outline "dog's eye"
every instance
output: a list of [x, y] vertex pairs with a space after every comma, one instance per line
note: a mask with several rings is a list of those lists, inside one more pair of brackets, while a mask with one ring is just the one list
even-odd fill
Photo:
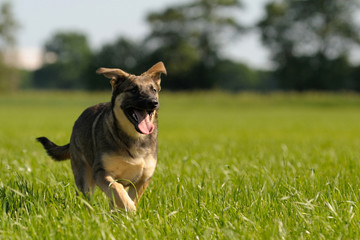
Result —
[[151, 90], [155, 93], [157, 93], [157, 91], [152, 85]]
[[134, 87], [128, 90], [128, 91], [132, 93], [137, 93], [138, 92], [138, 88], [136, 87]]

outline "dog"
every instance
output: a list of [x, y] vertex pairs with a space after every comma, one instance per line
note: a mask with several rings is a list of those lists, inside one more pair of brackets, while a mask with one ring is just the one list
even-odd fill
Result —
[[76, 121], [73, 127], [70, 143], [63, 146], [58, 146], [45, 137], [36, 138], [46, 150], [48, 155], [56, 161], [70, 159], [76, 185], [79, 190], [85, 195], [93, 192], [96, 184], [110, 199], [111, 203], [115, 203], [118, 208], [131, 212], [135, 212], [137, 203], [141, 198], [151, 179], [157, 164], [157, 146], [159, 97], [161, 74], [167, 74], [163, 62], [159, 62], [139, 76], [132, 75], [120, 69], [108, 68], [98, 68], [96, 73], [101, 74], [110, 79], [112, 90], [111, 102], [98, 104], [86, 109]]

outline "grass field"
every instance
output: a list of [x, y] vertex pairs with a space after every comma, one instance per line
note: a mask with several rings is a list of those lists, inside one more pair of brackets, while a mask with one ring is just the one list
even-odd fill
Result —
[[90, 202], [77, 195], [69, 162], [52, 162], [34, 138], [45, 135], [58, 144], [68, 143], [74, 121], [86, 107], [109, 99], [109, 94], [25, 92], [12, 95], [0, 95], [0, 239], [263, 239], [360, 239], [360, 96], [349, 94], [271, 94], [267, 95], [245, 94], [234, 95], [212, 92], [186, 94], [182, 93], [162, 93], [161, 97], [159, 145], [159, 162], [153, 178], [138, 207], [137, 215], [133, 216], [118, 212], [111, 212], [107, 199], [98, 188]]

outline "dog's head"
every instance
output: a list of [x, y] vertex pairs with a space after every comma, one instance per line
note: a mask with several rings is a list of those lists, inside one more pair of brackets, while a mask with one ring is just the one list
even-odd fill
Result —
[[120, 69], [108, 68], [99, 68], [96, 72], [105, 76], [111, 79], [110, 81], [112, 88], [112, 106], [114, 113], [122, 128], [131, 136], [137, 137], [142, 134], [151, 134], [155, 128], [154, 123], [159, 105], [159, 96], [158, 94], [161, 89], [160, 85], [161, 77], [160, 79], [161, 74], [166, 74], [164, 63], [160, 62], [151, 67], [150, 69], [139, 76], [137, 76], [127, 73]]

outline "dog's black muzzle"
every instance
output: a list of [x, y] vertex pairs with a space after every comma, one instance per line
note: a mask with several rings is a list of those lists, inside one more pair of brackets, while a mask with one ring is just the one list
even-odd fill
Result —
[[140, 109], [143, 109], [149, 112], [152, 112], [159, 109], [159, 102], [157, 98], [153, 97], [139, 97], [135, 104], [133, 104], [133, 107]]
[[157, 99], [155, 98], [151, 99], [148, 99], [145, 104], [146, 108], [150, 110], [154, 110], [153, 111], [158, 109], [159, 107], [159, 103]]

